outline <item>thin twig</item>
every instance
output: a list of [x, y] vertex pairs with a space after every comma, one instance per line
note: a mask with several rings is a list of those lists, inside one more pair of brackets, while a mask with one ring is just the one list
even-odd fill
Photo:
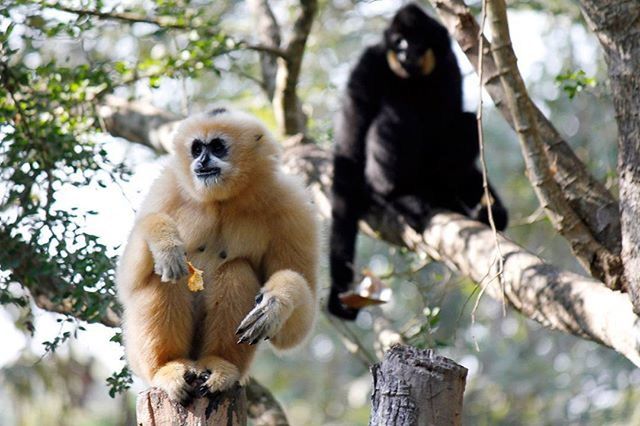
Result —
[[[502, 306], [503, 316], [506, 316], [506, 308], [504, 282], [502, 274], [504, 270], [504, 257], [500, 245], [492, 209], [492, 197], [489, 190], [488, 175], [485, 154], [483, 132], [483, 59], [484, 39], [483, 35], [486, 19], [486, 0], [482, 0], [481, 22], [478, 34], [479, 46], [478, 64], [479, 86], [479, 102], [477, 116], [477, 120], [479, 140], [480, 159], [483, 181], [483, 186], [484, 194], [490, 227], [494, 235], [497, 257], [492, 264], [497, 260], [498, 264], [498, 270], [496, 275], [502, 292]], [[472, 312], [472, 322], [475, 322], [475, 314], [481, 298], [485, 291], [487, 286], [493, 281], [494, 277], [485, 284], [481, 284], [481, 288]]]
[[332, 316], [325, 313], [325, 316], [329, 322], [338, 332], [344, 339], [355, 347], [355, 350], [345, 345], [346, 349], [360, 359], [367, 368], [372, 365], [380, 361], [366, 349], [358, 337], [344, 322], [334, 318]]

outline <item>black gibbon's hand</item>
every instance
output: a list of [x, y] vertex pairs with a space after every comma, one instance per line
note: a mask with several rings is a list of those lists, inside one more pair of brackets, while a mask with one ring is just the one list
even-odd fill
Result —
[[359, 312], [359, 309], [348, 308], [341, 303], [339, 296], [343, 291], [336, 288], [332, 288], [329, 296], [328, 305], [328, 309], [330, 313], [344, 320], [353, 321], [356, 319]]
[[167, 249], [155, 250], [151, 249], [154, 262], [154, 272], [161, 277], [161, 281], [166, 282], [175, 282], [188, 275], [188, 268], [185, 249], [182, 245], [176, 245]]
[[238, 327], [236, 331], [236, 335], [240, 336], [237, 344], [247, 343], [253, 345], [263, 340], [267, 340], [274, 336], [280, 329], [284, 321], [283, 314], [283, 307], [280, 301], [274, 296], [268, 293], [260, 293], [256, 298], [256, 305], [243, 320]]

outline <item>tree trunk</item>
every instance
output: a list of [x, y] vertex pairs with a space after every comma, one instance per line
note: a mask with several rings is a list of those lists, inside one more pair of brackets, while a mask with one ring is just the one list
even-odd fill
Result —
[[396, 345], [387, 352], [382, 363], [374, 365], [371, 369], [373, 377], [372, 412], [370, 426], [387, 425], [400, 425], [404, 426], [421, 425], [461, 425], [461, 419], [463, 396], [466, 381], [467, 369], [446, 358], [437, 355], [431, 350], [420, 350], [406, 345]]
[[136, 411], [138, 426], [190, 426], [223, 425], [243, 426], [247, 424], [247, 401], [244, 387], [238, 386], [222, 394], [196, 399], [190, 406], [184, 407], [178, 403], [169, 399], [165, 392], [156, 388], [147, 389], [138, 395]]
[[638, 220], [640, 216], [640, 77], [638, 73], [640, 65], [640, 2], [636, 0], [581, 0], [582, 10], [589, 26], [598, 38], [605, 52], [618, 129], [618, 169], [620, 192], [620, 208], [622, 232], [622, 259], [624, 266], [624, 271], [635, 312], [640, 315], [640, 226]]

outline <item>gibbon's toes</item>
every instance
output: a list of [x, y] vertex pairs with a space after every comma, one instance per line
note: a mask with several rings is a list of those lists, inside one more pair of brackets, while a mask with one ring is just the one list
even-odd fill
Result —
[[182, 362], [174, 361], [166, 364], [157, 371], [152, 380], [152, 385], [165, 391], [171, 399], [178, 402], [184, 406], [190, 405], [195, 396], [193, 387], [188, 383], [193, 380], [197, 375], [190, 366]]
[[156, 274], [160, 275], [162, 282], [175, 282], [188, 275], [188, 266], [183, 246], [175, 246], [158, 254], [155, 259], [155, 265], [154, 270]]
[[262, 340], [266, 340], [272, 337], [280, 329], [281, 323], [280, 313], [281, 309], [280, 303], [277, 298], [268, 294], [261, 293], [256, 299], [257, 304], [254, 308], [244, 319], [236, 330], [236, 335], [240, 336], [237, 344], [247, 343], [253, 345]]
[[198, 377], [201, 378], [207, 378], [194, 390], [198, 397], [203, 397], [209, 395], [214, 395], [229, 389], [239, 383], [237, 371], [231, 372], [226, 372], [218, 370], [210, 371], [212, 370], [207, 370]]

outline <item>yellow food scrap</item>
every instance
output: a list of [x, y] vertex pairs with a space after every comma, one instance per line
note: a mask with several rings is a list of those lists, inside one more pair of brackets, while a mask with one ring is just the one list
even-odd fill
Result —
[[191, 262], [186, 262], [188, 263], [189, 273], [188, 284], [188, 288], [191, 292], [195, 292], [199, 291], [204, 290], [203, 271], [195, 268]]

